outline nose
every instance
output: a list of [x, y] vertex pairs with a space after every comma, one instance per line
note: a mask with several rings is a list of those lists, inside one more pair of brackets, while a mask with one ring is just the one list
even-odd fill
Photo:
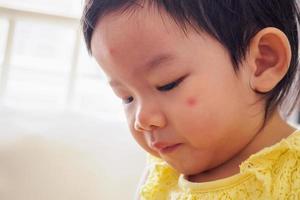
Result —
[[151, 132], [155, 129], [161, 128], [165, 127], [167, 122], [165, 114], [158, 104], [154, 102], [143, 102], [145, 103], [139, 105], [136, 110], [135, 116], [134, 127], [136, 131], [143, 132], [148, 131], [146, 132]]

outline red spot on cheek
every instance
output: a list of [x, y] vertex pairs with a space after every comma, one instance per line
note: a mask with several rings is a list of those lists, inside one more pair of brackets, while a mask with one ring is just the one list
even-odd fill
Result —
[[117, 51], [116, 50], [115, 48], [110, 48], [109, 51], [110, 56], [111, 55], [115, 55]]
[[196, 105], [197, 103], [197, 102], [196, 98], [192, 97], [190, 98], [188, 98], [187, 101], [187, 105], [192, 107]]

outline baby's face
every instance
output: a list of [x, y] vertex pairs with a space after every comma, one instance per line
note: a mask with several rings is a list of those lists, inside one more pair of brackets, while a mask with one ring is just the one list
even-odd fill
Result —
[[110, 84], [117, 96], [123, 99], [124, 108], [131, 132], [137, 142], [148, 152], [163, 159], [180, 172], [189, 175], [199, 173], [216, 166], [231, 158], [249, 142], [255, 129], [259, 125], [257, 122], [260, 115], [255, 115], [261, 107], [252, 105], [255, 100], [255, 96], [249, 86], [248, 68], [244, 65], [236, 75], [228, 53], [220, 43], [204, 33], [200, 34], [190, 30], [186, 36], [177, 25], [166, 15], [144, 9], [132, 14], [113, 14], [106, 16], [97, 24], [92, 40], [92, 49], [93, 55], [110, 80]]

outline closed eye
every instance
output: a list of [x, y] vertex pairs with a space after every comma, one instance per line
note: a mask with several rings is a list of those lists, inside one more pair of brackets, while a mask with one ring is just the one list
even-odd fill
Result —
[[[188, 75], [184, 76], [175, 81], [165, 85], [157, 87], [158, 90], [164, 92], [170, 91], [171, 90], [178, 86], [187, 76]], [[123, 103], [125, 104], [129, 104], [135, 99], [131, 96], [130, 96], [126, 98], [122, 98]]]
[[158, 90], [164, 92], [170, 91], [171, 90], [178, 86], [183, 80], [186, 76], [182, 77], [179, 79], [175, 81], [170, 83], [163, 86], [157, 87]]

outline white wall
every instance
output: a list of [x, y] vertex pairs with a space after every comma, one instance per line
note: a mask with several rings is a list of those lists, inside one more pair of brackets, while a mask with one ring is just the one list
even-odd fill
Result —
[[145, 164], [145, 155], [135, 143], [131, 137], [124, 119], [121, 106], [106, 84], [103, 74], [95, 63], [87, 54], [79, 29], [79, 20], [78, 5], [69, 0], [60, 1], [38, 0], [21, 1], [17, 0], [0, 0], [0, 170], [0, 199], [11, 200], [48, 200], [52, 199], [63, 200], [70, 199], [74, 200], [99, 199], [111, 200], [118, 199], [133, 199], [139, 179]]
[[[74, 200], [99, 199], [111, 200], [118, 199], [133, 199], [140, 176], [144, 168], [145, 162], [145, 156], [141, 149], [137, 146], [131, 137], [124, 122], [111, 121], [83, 114], [65, 111], [60, 113], [47, 111], [46, 113], [22, 111], [1, 107], [0, 112], [0, 199], [11, 200], [46, 200], [50, 199], [63, 200], [70, 199]], [[73, 195], [71, 199], [69, 195]]]

